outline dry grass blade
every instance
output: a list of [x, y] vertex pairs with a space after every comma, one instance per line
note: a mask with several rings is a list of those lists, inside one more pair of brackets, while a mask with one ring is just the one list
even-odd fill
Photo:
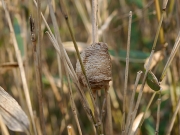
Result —
[[167, 70], [169, 67], [171, 63], [177, 52], [180, 45], [180, 30], [174, 46], [169, 57], [167, 62], [164, 68], [160, 78], [160, 82], [161, 82], [166, 74]]
[[1, 114], [0, 116], [0, 124], [1, 130], [3, 135], [9, 135], [8, 129], [7, 128], [4, 122], [3, 121]]
[[104, 32], [109, 26], [112, 20], [117, 14], [118, 12], [117, 11], [113, 11], [107, 18], [104, 23], [100, 28], [98, 31], [98, 35], [100, 39], [100, 36], [102, 36]]
[[[77, 51], [75, 49], [72, 41], [68, 41], [70, 42], [64, 42], [62, 43], [64, 47], [67, 51], [73, 52]], [[86, 46], [90, 45], [84, 42], [77, 42], [79, 51], [81, 52], [86, 48], [88, 47]]]
[[29, 120], [27, 116], [19, 105], [16, 100], [9, 95], [1, 86], [0, 88], [0, 113], [2, 117], [4, 122], [8, 127], [11, 130], [16, 131], [20, 131], [28, 133], [29, 131], [29, 126], [30, 124]]
[[81, 2], [79, 1], [81, 0], [75, 0], [74, 2], [81, 17], [84, 25], [86, 29], [86, 30], [90, 36], [91, 33], [91, 26], [90, 22], [87, 17], [86, 13], [83, 7]]

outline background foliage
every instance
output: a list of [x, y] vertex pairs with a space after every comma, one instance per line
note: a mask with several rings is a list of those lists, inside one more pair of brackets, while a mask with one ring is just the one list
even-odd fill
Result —
[[[113, 79], [110, 85], [110, 90], [112, 110], [113, 128], [114, 134], [120, 134], [121, 130], [122, 114], [122, 106], [124, 82], [125, 64], [128, 24], [128, 16], [130, 9], [133, 14], [131, 36], [130, 65], [128, 84], [128, 96], [127, 100], [128, 104], [131, 95], [136, 74], [140, 70], [144, 71], [144, 63], [146, 59], [150, 54], [151, 49], [157, 28], [158, 22], [157, 10], [155, 0], [103, 0], [99, 0], [99, 31], [99, 41], [108, 43], [109, 52], [112, 57], [112, 65]], [[70, 106], [69, 91], [67, 85], [67, 79], [63, 71], [62, 77], [59, 79], [58, 70], [58, 64], [55, 50], [45, 32], [47, 29], [42, 21], [42, 35], [43, 33], [42, 44], [43, 100], [47, 134], [52, 135], [67, 134], [67, 126], [71, 124], [76, 135], [78, 133], [72, 110]], [[36, 9], [32, 1], [22, 0], [6, 0], [7, 5], [10, 13], [19, 47], [23, 60], [31, 96], [33, 108], [38, 122], [38, 110], [36, 84], [33, 60], [33, 48], [31, 42], [29, 23], [29, 16], [32, 15], [35, 19], [36, 24]], [[162, 94], [161, 112], [159, 134], [165, 134], [169, 123], [178, 101], [180, 80], [180, 56], [178, 52], [172, 63], [165, 80], [162, 85], [163, 89]], [[91, 38], [91, 8], [91, 1], [87, 0], [65, 0], [71, 24], [77, 41], [82, 43], [78, 45], [81, 50], [92, 43]], [[168, 5], [165, 18], [162, 25], [163, 33], [159, 38], [156, 51], [162, 51], [164, 55], [163, 59], [157, 63], [153, 70], [157, 77], [159, 78], [176, 39], [180, 24], [179, 23], [179, 1], [171, 0]], [[18, 66], [4, 67], [0, 66], [0, 85], [17, 100], [26, 112], [27, 108], [22, 90], [22, 83], [20, 77]], [[0, 59], [0, 65], [9, 62], [16, 62], [14, 50], [9, 30], [1, 3], [0, 4]], [[58, 0], [52, 1], [58, 23], [62, 41], [67, 51], [72, 63], [75, 69], [76, 58], [75, 51], [71, 42], [70, 34], [64, 19], [60, 11], [60, 5]], [[151, 106], [140, 132], [144, 135], [150, 135], [154, 134], [155, 129], [157, 105], [157, 96]], [[73, 91], [78, 112], [81, 127], [84, 135], [91, 135], [95, 133], [92, 125], [88, 119], [80, 102], [75, 88], [73, 86]], [[146, 85], [144, 91], [140, 106], [139, 113], [145, 110], [153, 91]], [[42, 1], [42, 12], [53, 32], [54, 31], [48, 8], [48, 1]], [[52, 86], [49, 81], [48, 75], [52, 77], [59, 91], [61, 98], [60, 102], [57, 101], [52, 90]], [[172, 134], [179, 134], [179, 113], [172, 132]], [[164, 43], [168, 43], [168, 46], [164, 49]], [[161, 9], [162, 1], [158, 1]], [[10, 131], [11, 135], [15, 133]], [[128, 105], [126, 109], [128, 110]]]

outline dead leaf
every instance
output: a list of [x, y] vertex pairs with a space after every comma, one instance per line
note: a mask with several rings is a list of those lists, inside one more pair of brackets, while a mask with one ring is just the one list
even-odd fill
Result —
[[[158, 52], [154, 53], [151, 64], [149, 69], [151, 70], [156, 64], [164, 58], [163, 53], [163, 51], [156, 51]], [[144, 67], [146, 70], [147, 66], [149, 60], [149, 57], [148, 57], [145, 62]]]
[[[74, 45], [72, 41], [68, 41], [70, 42], [64, 42], [62, 43], [64, 47], [66, 50], [71, 52], [75, 52], [75, 50]], [[81, 42], [77, 42], [78, 48], [80, 52], [84, 50], [85, 48], [89, 46], [87, 43]]]
[[0, 88], [0, 113], [3, 119], [3, 121], [10, 130], [15, 131], [28, 132], [29, 130], [29, 126], [30, 124], [29, 120], [27, 116], [22, 109], [15, 99], [8, 94], [1, 86]]
[[132, 130], [130, 134], [131, 135], [133, 135], [135, 131], [136, 131], [141, 120], [143, 116], [144, 112], [142, 112], [139, 114], [138, 115], [135, 119], [133, 123]]

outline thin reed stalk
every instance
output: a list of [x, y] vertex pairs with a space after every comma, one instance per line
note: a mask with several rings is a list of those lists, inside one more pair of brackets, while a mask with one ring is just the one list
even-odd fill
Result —
[[161, 90], [159, 93], [159, 97], [157, 103], [158, 108], [157, 109], [157, 115], [156, 128], [155, 135], [158, 135], [159, 134], [159, 130], [160, 118], [160, 112], [161, 98]]
[[[161, 12], [159, 2], [159, 0], [155, 0], [156, 13], [158, 21], [159, 23], [161, 16]], [[164, 36], [164, 32], [162, 28], [161, 27], [159, 35], [160, 39], [160, 43], [163, 45], [165, 41]]]
[[111, 106], [111, 102], [110, 97], [109, 90], [106, 91], [107, 97], [107, 102], [106, 100], [107, 104], [107, 127], [109, 127], [104, 130], [107, 132], [104, 132], [108, 135], [113, 135], [113, 130], [112, 119]]
[[11, 20], [9, 13], [9, 12], [6, 7], [6, 5], [4, 1], [5, 0], [1, 0], [3, 8], [4, 8], [5, 13], [6, 17], [9, 27], [11, 35], [12, 41], [13, 39], [13, 44], [15, 51], [16, 56], [19, 67], [21, 77], [22, 81], [22, 83], [23, 87], [26, 100], [26, 101], [28, 108], [28, 109], [32, 123], [34, 132], [35, 135], [37, 135], [37, 133], [34, 119], [33, 114], [31, 102], [30, 98], [29, 89], [28, 89], [26, 77], [25, 72], [23, 65], [23, 62], [21, 56], [20, 51], [18, 47], [18, 45], [15, 34]]
[[126, 118], [126, 100], [127, 92], [128, 78], [129, 65], [129, 61], [130, 47], [131, 30], [132, 16], [132, 11], [130, 11], [129, 14], [129, 18], [128, 33], [127, 46], [126, 61], [125, 77], [124, 89], [123, 104], [123, 115], [122, 128], [122, 132], [124, 135], [125, 131], [125, 126], [126, 120], [125, 122]]
[[127, 117], [125, 129], [125, 133], [126, 135], [128, 131], [130, 127], [129, 127], [131, 122], [133, 122], [131, 120], [132, 116], [132, 112], [134, 104], [134, 100], [137, 87], [142, 73], [142, 71], [138, 71], [137, 74], [134, 86], [133, 92], [131, 96], [130, 105], [129, 111]]
[[136, 130], [136, 133], [138, 129], [140, 129], [143, 123], [147, 112], [154, 98], [157, 93], [158, 92], [154, 92], [145, 110], [142, 117], [138, 127]]
[[85, 11], [85, 10], [82, 5], [83, 3], [79, 1], [81, 0], [75, 0], [74, 2], [77, 9], [80, 15], [82, 20], [87, 32], [88, 32], [89, 37], [90, 36], [92, 32], [91, 27], [90, 20], [89, 22], [88, 17]]
[[37, 24], [38, 42], [37, 47], [35, 44], [36, 49], [34, 49], [34, 57], [36, 77], [37, 88], [38, 98], [39, 108], [39, 112], [40, 122], [41, 128], [43, 135], [46, 135], [45, 120], [43, 110], [43, 97], [42, 93], [43, 89], [42, 82], [42, 68], [41, 64], [42, 66], [41, 57], [41, 0], [37, 0]]
[[[52, 7], [51, 0], [48, 0], [49, 9], [51, 18], [53, 25], [56, 39], [57, 39], [59, 45], [61, 43], [60, 32], [59, 34], [58, 28], [59, 30], [55, 15], [54, 14], [53, 5]], [[60, 56], [59, 56], [57, 52], [58, 69], [60, 82], [61, 82], [61, 90], [60, 88], [61, 92], [63, 92], [63, 79], [62, 68]]]
[[[53, 24], [56, 40], [57, 38], [58, 45], [60, 49], [60, 44], [62, 44], [60, 35], [59, 30], [59, 29], [56, 18], [54, 13], [55, 11], [54, 12], [53, 7], [51, 3], [51, 0], [48, 0], [49, 9], [50, 13], [50, 16]], [[62, 61], [60, 57], [60, 56], [56, 50], [57, 57], [58, 65], [59, 78], [61, 83], [60, 93], [62, 96], [62, 98], [64, 94], [63, 89], [63, 77], [62, 70], [63, 66]], [[62, 109], [64, 108], [60, 103], [59, 101], [59, 103], [60, 109], [63, 115], [65, 116], [67, 111], [67, 109]], [[63, 103], [62, 103], [64, 106], [68, 104], [64, 101], [66, 100], [62, 100]], [[57, 90], [58, 92], [58, 89]]]
[[[21, 80], [15, 78], [18, 76], [17, 70], [14, 69], [13, 72], [13, 78], [15, 81], [15, 85], [19, 94], [18, 94], [20, 101], [20, 105], [21, 103], [22, 108], [26, 108], [26, 103], [24, 101], [23, 93], [21, 91], [23, 90], [19, 87], [21, 87], [20, 84], [21, 86], [20, 81]], [[9, 61], [12, 62], [14, 61], [13, 58], [12, 50], [11, 49], [7, 49], [8, 54], [9, 58]]]
[[169, 67], [171, 63], [177, 52], [180, 45], [180, 30], [179, 33], [173, 48], [167, 62], [166, 61], [166, 65], [165, 65], [162, 73], [160, 79], [160, 83], [162, 81], [166, 74], [167, 70]]
[[[44, 135], [45, 130], [44, 132], [43, 130], [45, 127], [44, 117], [42, 105], [42, 91], [41, 93], [42, 89], [42, 83], [41, 79], [40, 75], [41, 77], [39, 62], [38, 50], [41, 49], [38, 47], [37, 47], [36, 40], [35, 29], [34, 18], [33, 20], [30, 16], [30, 25], [31, 35], [31, 39], [33, 47], [34, 64], [35, 70], [36, 80], [37, 92], [38, 94], [37, 95], [39, 107], [39, 113], [41, 114], [39, 114], [41, 126], [41, 131]], [[42, 127], [43, 125], [44, 122], [44, 128]], [[40, 49], [36, 49], [38, 48], [39, 48]]]
[[97, 6], [98, 8], [98, 0], [92, 0], [92, 35], [93, 43], [99, 42], [98, 41], [98, 24], [97, 26], [98, 23], [97, 22], [98, 10]]
[[45, 76], [49, 81], [50, 84], [55, 97], [55, 98], [57, 101], [60, 111], [64, 114], [63, 111], [64, 109], [62, 105], [61, 104], [62, 98], [54, 81], [54, 78], [53, 77], [48, 70], [47, 64], [45, 65], [43, 65], [43, 72]]
[[74, 104], [74, 99], [72, 90], [70, 80], [67, 69], [65, 69], [68, 80], [69, 92], [70, 92], [69, 95], [70, 93], [70, 98], [71, 106], [75, 119], [78, 129], [80, 135], [82, 135], [82, 133], [80, 125], [79, 120], [77, 116], [77, 112], [75, 102]]

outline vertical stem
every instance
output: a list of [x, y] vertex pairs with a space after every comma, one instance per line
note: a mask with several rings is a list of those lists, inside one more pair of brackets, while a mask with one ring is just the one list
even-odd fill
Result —
[[110, 90], [106, 90], [107, 98], [107, 121], [108, 129], [106, 126], [106, 134], [109, 135], [113, 135], [113, 131], [112, 118], [111, 107], [111, 103], [109, 91]]
[[97, 41], [97, 31], [98, 33], [97, 26], [97, 18], [98, 14], [96, 14], [98, 10], [97, 9], [98, 0], [92, 0], [92, 35], [93, 43], [96, 43]]
[[35, 66], [37, 86], [38, 97], [39, 107], [39, 114], [40, 118], [41, 128], [43, 135], [46, 135], [45, 120], [43, 110], [43, 99], [42, 92], [43, 88], [42, 83], [42, 73], [41, 68], [42, 70], [41, 63], [41, 0], [37, 0], [37, 17], [38, 29], [37, 27], [38, 33], [38, 39], [37, 52], [34, 52], [35, 58], [35, 65], [37, 66]]
[[99, 40], [98, 35], [98, 0], [96, 2], [96, 42], [100, 41]]
[[74, 99], [71, 86], [70, 81], [69, 75], [67, 69], [65, 69], [68, 80], [69, 89], [70, 93], [70, 98], [71, 106], [75, 119], [78, 129], [80, 135], [82, 135], [82, 133], [79, 121], [77, 116], [77, 112], [76, 107], [74, 101]]
[[157, 113], [157, 117], [156, 128], [155, 135], [158, 135], [159, 131], [160, 117], [160, 112], [161, 98], [161, 90], [159, 93], [158, 103], [156, 104], [158, 104]]
[[26, 100], [26, 101], [30, 115], [34, 131], [34, 134], [37, 135], [37, 133], [34, 119], [33, 114], [32, 105], [31, 103], [29, 91], [26, 78], [25, 71], [23, 66], [23, 62], [21, 56], [18, 46], [18, 45], [15, 35], [12, 23], [10, 17], [9, 13], [6, 7], [6, 5], [4, 1], [5, 0], [1, 0], [2, 2], [3, 7], [5, 12], [6, 17], [9, 27], [11, 35], [13, 42], [14, 47], [17, 60], [19, 67], [21, 77], [22, 81], [22, 83], [23, 87]]
[[157, 93], [158, 92], [154, 92], [147, 106], [146, 110], [145, 110], [139, 125], [138, 128], [142, 128], [141, 127], [144, 121], [145, 116], [154, 98]]
[[40, 68], [38, 62], [38, 55], [36, 51], [34, 51], [34, 63], [35, 67], [36, 81], [38, 98], [39, 110], [39, 114], [40, 120], [41, 130], [43, 134], [44, 135], [46, 135], [45, 126], [45, 122], [43, 110], [43, 106], [42, 102], [43, 104], [42, 93], [42, 86], [41, 82], [40, 78], [41, 80], [39, 69]]
[[126, 112], [126, 101], [127, 91], [128, 77], [129, 64], [129, 60], [130, 46], [131, 29], [132, 17], [132, 11], [130, 11], [129, 14], [129, 19], [128, 32], [127, 47], [126, 62], [125, 76], [124, 91], [123, 106], [123, 117], [122, 128], [122, 132], [125, 132], [125, 126], [126, 114], [125, 110]]
[[[155, 0], [155, 4], [157, 17], [159, 23], [161, 17], [161, 13], [160, 9], [159, 0]], [[160, 38], [160, 43], [163, 45], [165, 41], [164, 36], [164, 32], [162, 28], [161, 27], [159, 36]]]
[[[53, 7], [51, 3], [51, 0], [48, 0], [49, 4], [49, 7], [51, 19], [54, 27], [55, 35], [56, 38], [58, 42], [58, 46], [59, 45], [61, 44], [61, 40], [60, 33], [59, 33], [57, 21], [54, 13], [55, 11], [54, 12]], [[63, 89], [63, 79], [62, 70], [60, 57], [57, 52], [58, 69], [59, 75], [59, 76], [61, 84], [61, 92]]]
[[[41, 70], [39, 69], [41, 69], [39, 65], [39, 59], [40, 61], [39, 56], [37, 50], [36, 40], [35, 31], [34, 33], [35, 27], [34, 21], [30, 16], [30, 25], [31, 35], [31, 39], [33, 47], [34, 62], [35, 70], [36, 79], [37, 91], [38, 98], [39, 110], [40, 124], [41, 122], [40, 126], [41, 124], [41, 130], [43, 133], [43, 135], [45, 131], [43, 131], [45, 127], [44, 117], [43, 112], [43, 108], [42, 101], [43, 103], [42, 96], [42, 88], [41, 73], [40, 74]], [[43, 128], [43, 124], [44, 122], [44, 126]]]

